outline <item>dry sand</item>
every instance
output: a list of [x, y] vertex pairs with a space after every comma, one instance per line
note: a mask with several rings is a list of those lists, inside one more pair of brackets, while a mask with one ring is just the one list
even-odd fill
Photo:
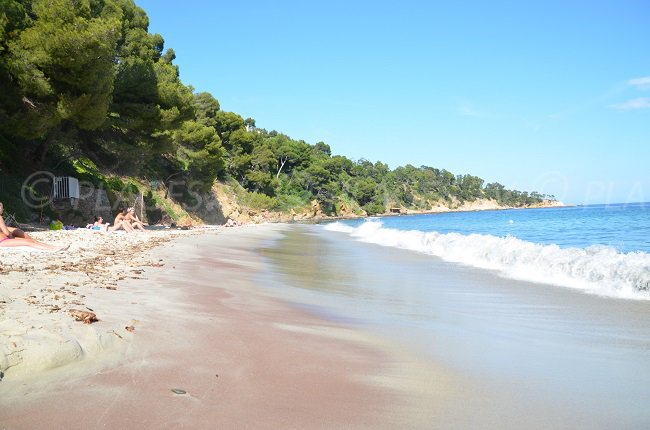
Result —
[[[100, 299], [114, 299], [119, 307], [118, 284], [127, 279], [145, 278], [150, 271], [162, 267], [163, 263], [150, 257], [147, 250], [187, 232], [175, 231], [159, 231], [133, 234], [103, 233], [81, 229], [72, 231], [61, 231], [32, 234], [36, 239], [55, 244], [70, 244], [70, 250], [63, 252], [46, 252], [22, 248], [0, 248], [0, 374], [4, 380], [22, 379], [75, 362], [96, 358], [106, 359], [111, 353], [119, 351], [129, 333], [123, 328], [131, 324], [114, 326], [102, 321], [113, 313], [112, 307], [105, 309], [94, 309], [94, 303]], [[76, 310], [88, 312], [94, 310], [101, 322], [91, 326], [75, 322], [69, 312]]]
[[[283, 225], [269, 225], [201, 232], [151, 232], [120, 236], [82, 231], [46, 233], [37, 236], [49, 242], [72, 242], [66, 254], [0, 250], [0, 369], [4, 374], [0, 386], [0, 428], [110, 428], [332, 429], [431, 428], [434, 416], [429, 390], [445, 386], [444, 377], [412, 359], [406, 359], [372, 339], [346, 327], [319, 319], [263, 293], [254, 279], [263, 264], [255, 250], [279, 233]], [[90, 324], [78, 323], [69, 313], [70, 309], [92, 310], [100, 321]], [[180, 234], [194, 237], [172, 238]]]

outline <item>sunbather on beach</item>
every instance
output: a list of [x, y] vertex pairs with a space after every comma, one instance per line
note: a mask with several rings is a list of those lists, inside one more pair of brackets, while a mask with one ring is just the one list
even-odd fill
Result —
[[33, 240], [33, 239], [29, 234], [25, 232], [21, 229], [19, 228], [6, 226], [11, 233], [13, 237], [18, 238], [22, 238], [29, 239]]
[[108, 231], [110, 224], [111, 223], [104, 223], [103, 221], [103, 217], [99, 216], [95, 216], [94, 218], [94, 222], [91, 224], [87, 224], [86, 228], [95, 230], [104, 231]]
[[126, 216], [128, 214], [126, 208], [122, 207], [119, 212], [114, 221], [113, 227], [109, 228], [109, 231], [113, 231], [123, 229], [128, 232], [133, 232], [134, 230]]
[[[36, 240], [19, 229], [13, 229], [12, 231], [7, 227], [2, 216], [4, 209], [3, 205], [0, 201], [0, 247], [29, 247], [41, 250], [50, 251], [61, 251], [69, 248], [69, 245], [63, 246], [56, 246], [47, 244]], [[15, 234], [17, 230], [19, 231], [18, 235]]]
[[[21, 228], [17, 227], [13, 227], [7, 226], [7, 228], [10, 232], [13, 238], [14, 237], [30, 239], [33, 239], [28, 233], [24, 232]], [[0, 216], [4, 215], [3, 214], [3, 206], [1, 202], [0, 203]]]
[[131, 226], [139, 229], [143, 231], [145, 230], [144, 225], [139, 219], [135, 213], [135, 211], [133, 207], [129, 207], [127, 211], [127, 214], [125, 218], [131, 225]]

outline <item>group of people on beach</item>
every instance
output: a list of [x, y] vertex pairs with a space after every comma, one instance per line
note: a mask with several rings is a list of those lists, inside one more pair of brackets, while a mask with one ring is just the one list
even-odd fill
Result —
[[[5, 222], [3, 217], [4, 209], [3, 203], [0, 201], [0, 247], [27, 247], [47, 251], [60, 251], [68, 249], [70, 245], [60, 246], [51, 245], [36, 240], [28, 234], [19, 228], [12, 227], [8, 227]], [[93, 223], [87, 225], [87, 228], [103, 231], [112, 231], [123, 230], [127, 232], [133, 232], [137, 229], [144, 231], [144, 224], [137, 216], [133, 207], [127, 208], [123, 207], [119, 212], [114, 221], [112, 226], [108, 223], [104, 223], [102, 216], [96, 216]]]
[[119, 211], [118, 215], [116, 216], [112, 226], [110, 223], [104, 223], [102, 216], [95, 216], [94, 223], [85, 226], [90, 229], [104, 231], [112, 231], [123, 230], [131, 233], [137, 229], [144, 231], [144, 224], [138, 217], [133, 207], [126, 208], [122, 207]]

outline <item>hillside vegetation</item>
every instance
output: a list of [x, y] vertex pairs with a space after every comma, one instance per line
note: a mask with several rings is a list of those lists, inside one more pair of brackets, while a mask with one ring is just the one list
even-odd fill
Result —
[[[467, 174], [457, 175], [443, 169], [408, 165], [391, 170], [386, 164], [332, 154], [325, 142], [308, 143], [274, 131], [256, 128], [255, 120], [222, 110], [217, 98], [181, 82], [173, 49], [165, 50], [163, 36], [149, 33], [147, 13], [129, 0], [0, 0], [0, 198], [10, 210], [27, 217], [34, 208], [26, 207], [19, 193], [25, 179], [41, 169], [59, 175], [72, 174], [107, 190], [114, 201], [125, 190], [147, 195], [147, 205], [174, 218], [185, 215], [203, 218], [207, 206], [196, 204], [221, 186], [227, 186], [242, 207], [279, 212], [304, 211], [315, 205], [325, 215], [381, 214], [396, 208], [424, 211], [440, 206], [455, 207], [481, 199], [489, 199], [502, 206], [517, 207], [540, 204], [549, 196], [506, 189], [500, 183], [485, 184], [481, 178]], [[48, 193], [34, 185], [33, 194]]]

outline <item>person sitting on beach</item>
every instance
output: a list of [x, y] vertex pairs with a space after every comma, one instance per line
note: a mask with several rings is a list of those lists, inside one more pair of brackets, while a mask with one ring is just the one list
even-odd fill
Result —
[[[14, 227], [6, 226], [9, 231], [10, 232], [12, 237], [17, 238], [15, 237], [20, 238], [33, 239], [28, 233], [24, 232], [21, 228], [17, 227]], [[3, 209], [3, 205], [0, 201], [0, 216], [2, 216], [4, 208]]]
[[[21, 229], [17, 227], [11, 227], [7, 226], [7, 228], [10, 232], [13, 238], [21, 238], [33, 240], [33, 239], [29, 234], [25, 232]], [[0, 214], [1, 216], [1, 211]]]
[[[47, 244], [36, 240], [19, 229], [14, 229], [11, 231], [6, 225], [2, 216], [4, 209], [3, 205], [0, 201], [0, 247], [29, 247], [46, 251], [59, 251], [68, 249], [70, 245], [62, 246], [56, 246]], [[20, 235], [14, 235], [18, 230]]]
[[111, 223], [103, 223], [103, 217], [99, 216], [95, 216], [94, 219], [94, 223], [90, 224], [87, 225], [86, 228], [94, 230], [104, 231], [108, 231], [110, 224]]
[[129, 207], [127, 211], [125, 218], [128, 221], [132, 227], [135, 227], [143, 231], [145, 230], [144, 225], [139, 219], [135, 213], [135, 211], [133, 207]]
[[127, 216], [127, 208], [121, 207], [119, 212], [114, 221], [113, 226], [108, 231], [113, 231], [123, 229], [128, 232], [133, 232], [134, 230], [126, 216]]

